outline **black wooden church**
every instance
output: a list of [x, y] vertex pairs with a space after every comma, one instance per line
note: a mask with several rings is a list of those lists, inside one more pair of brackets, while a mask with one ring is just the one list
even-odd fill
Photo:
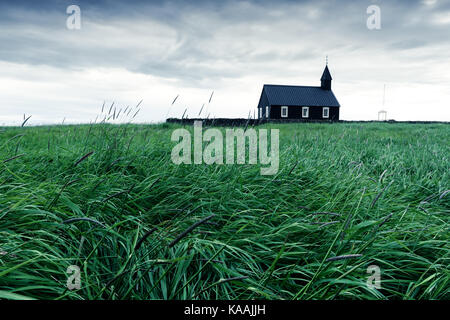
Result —
[[258, 115], [259, 119], [294, 119], [334, 121], [339, 120], [339, 111], [340, 105], [331, 89], [332, 78], [327, 64], [321, 78], [321, 87], [308, 86], [272, 85], [264, 84], [258, 106]]

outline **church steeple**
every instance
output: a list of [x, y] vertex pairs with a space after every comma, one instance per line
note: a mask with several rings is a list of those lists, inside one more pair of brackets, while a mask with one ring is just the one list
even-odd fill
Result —
[[321, 80], [321, 88], [325, 90], [331, 90], [331, 84], [332, 78], [328, 68], [328, 64], [327, 64], [322, 75]]

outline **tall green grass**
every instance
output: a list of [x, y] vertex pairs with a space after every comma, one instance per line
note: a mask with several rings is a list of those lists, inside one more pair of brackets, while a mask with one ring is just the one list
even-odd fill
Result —
[[[173, 145], [169, 138], [176, 125], [111, 125], [103, 123], [94, 125], [0, 128], [0, 298], [15, 299], [381, 299], [450, 299], [449, 244], [449, 184], [450, 126], [441, 124], [427, 125], [374, 123], [366, 124], [312, 124], [266, 125], [259, 128], [280, 128], [280, 170], [276, 176], [261, 176], [258, 165], [173, 165], [170, 156]], [[68, 290], [66, 269], [71, 264], [81, 268], [81, 290]], [[381, 270], [381, 290], [366, 285], [368, 265], [378, 265]], [[343, 259], [335, 258], [343, 255], [355, 255]]]

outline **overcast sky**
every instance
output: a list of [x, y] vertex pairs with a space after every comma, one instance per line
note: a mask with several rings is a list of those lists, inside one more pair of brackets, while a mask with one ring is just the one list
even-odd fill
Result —
[[[332, 88], [341, 105], [341, 119], [374, 120], [383, 106], [383, 88], [386, 84], [385, 109], [390, 120], [450, 120], [450, 0], [411, 0], [267, 1], [263, 0], [239, 1], [232, 0], [208, 1], [0, 1], [0, 124], [21, 124], [24, 114], [31, 115], [30, 124], [59, 123], [65, 118], [66, 123], [91, 122], [100, 112], [105, 100], [107, 110], [113, 101], [117, 109], [135, 105], [143, 98], [142, 109], [135, 122], [159, 122], [168, 117], [181, 117], [186, 108], [187, 117], [196, 117], [204, 103], [202, 116], [219, 117], [246, 117], [256, 109], [263, 84], [319, 85], [327, 54], [333, 81]], [[81, 8], [81, 29], [70, 30], [65, 23], [69, 16], [65, 10], [74, 3]], [[381, 29], [370, 30], [367, 26], [367, 7], [377, 5], [381, 10]], [[171, 108], [171, 103], [178, 94], [178, 99]], [[213, 90], [212, 102], [207, 104]]]

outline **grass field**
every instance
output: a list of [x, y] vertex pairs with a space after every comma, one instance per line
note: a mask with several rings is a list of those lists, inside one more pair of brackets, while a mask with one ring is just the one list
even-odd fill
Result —
[[[280, 128], [280, 170], [276, 176], [261, 176], [259, 165], [176, 165], [171, 162], [171, 132], [180, 126], [163, 124], [158, 125], [110, 124], [0, 128], [0, 298], [19, 299], [31, 298], [46, 299], [449, 299], [450, 275], [449, 218], [450, 190], [450, 125], [441, 124], [340, 123], [323, 124], [265, 125], [261, 128]], [[68, 290], [66, 284], [70, 264], [80, 267], [81, 289]], [[371, 264], [380, 267], [381, 288], [370, 287], [366, 283], [371, 274], [366, 271]], [[208, 221], [201, 221], [214, 214]]]

